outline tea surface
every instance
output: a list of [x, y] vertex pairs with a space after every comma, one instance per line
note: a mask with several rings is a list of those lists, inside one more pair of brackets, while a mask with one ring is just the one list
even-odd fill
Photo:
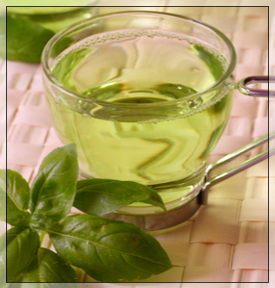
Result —
[[[53, 124], [58, 135], [64, 144], [74, 142], [77, 146], [80, 168], [83, 176], [135, 181], [147, 185], [153, 185], [176, 181], [188, 177], [201, 168], [217, 142], [225, 126], [231, 110], [231, 91], [222, 96], [214, 103], [206, 108], [202, 97], [193, 98], [185, 102], [185, 106], [176, 118], [173, 109], [167, 108], [166, 103], [173, 100], [183, 101], [186, 97], [206, 89], [212, 85], [223, 75], [226, 65], [224, 57], [204, 46], [179, 39], [160, 36], [149, 37], [144, 36], [127, 37], [98, 42], [90, 45], [86, 44], [71, 48], [59, 57], [53, 68], [53, 74], [62, 85], [82, 95], [83, 99], [76, 100], [72, 106], [65, 96], [49, 95], [48, 99]], [[155, 109], [125, 109], [128, 104], [163, 104]], [[90, 99], [96, 99], [108, 103], [124, 105], [124, 110], [94, 104]], [[184, 115], [186, 108], [189, 114]]]

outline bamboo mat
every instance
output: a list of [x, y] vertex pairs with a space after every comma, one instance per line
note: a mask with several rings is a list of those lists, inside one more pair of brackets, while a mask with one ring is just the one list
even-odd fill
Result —
[[[210, 192], [208, 205], [200, 209], [199, 213], [175, 230], [155, 236], [166, 250], [173, 265], [172, 269], [144, 281], [150, 283], [119, 284], [97, 283], [81, 283], [79, 287], [103, 288], [128, 287], [153, 287], [158, 286], [178, 288], [192, 287], [245, 288], [258, 288], [275, 287], [275, 198], [274, 194], [275, 184], [275, 157], [270, 157], [269, 162], [269, 182], [270, 188], [269, 201], [270, 207], [268, 220], [268, 161], [263, 162], [213, 187]], [[0, 133], [0, 158], [1, 168], [5, 168], [6, 146], [7, 141], [7, 168], [18, 171], [30, 183], [43, 158], [53, 149], [61, 145], [52, 127], [46, 108], [41, 77], [41, 67], [38, 65], [7, 61], [7, 139], [5, 139], [5, 133]], [[269, 67], [270, 75], [275, 75], [275, 19], [270, 10], [270, 27], [268, 35], [268, 10], [264, 7], [239, 7], [247, 5], [254, 5], [253, 1], [230, 1], [232, 7], [205, 7], [211, 5], [215, 5], [217, 1], [203, 0], [193, 0], [195, 5], [206, 5], [202, 7], [170, 7], [174, 5], [183, 5], [184, 1], [159, 1], [138, 1], [139, 5], [165, 5], [166, 7], [153, 7], [145, 9], [175, 13], [191, 17], [211, 24], [226, 34], [234, 44], [238, 57], [236, 72], [237, 81], [246, 76], [268, 74], [268, 36], [270, 48]], [[233, 109], [229, 122], [221, 139], [209, 158], [209, 163], [214, 161], [259, 137], [268, 133], [268, 107], [269, 109], [269, 131], [275, 130], [275, 101], [244, 96], [236, 90]], [[5, 62], [0, 61], [0, 88], [5, 90]], [[0, 106], [0, 130], [5, 132], [5, 105]], [[79, 269], [78, 276], [80, 282], [96, 282]], [[99, 14], [127, 9], [120, 8], [100, 7]], [[262, 1], [261, 5], [273, 5], [273, 1]], [[107, 6], [113, 1], [103, 1], [99, 2]], [[4, 94], [1, 92], [1, 103], [5, 104]], [[4, 232], [5, 226], [2, 221], [0, 233]], [[241, 157], [242, 162], [248, 158], [248, 154]], [[264, 148], [260, 148], [252, 152], [253, 155]], [[117, 0], [115, 5], [121, 5], [121, 1]], [[202, 282], [220, 282], [215, 284]], [[49, 245], [46, 238], [45, 246]]]

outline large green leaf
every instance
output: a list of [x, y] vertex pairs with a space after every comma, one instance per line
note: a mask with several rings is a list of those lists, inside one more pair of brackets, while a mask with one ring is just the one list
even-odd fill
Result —
[[29, 228], [24, 230], [18, 227], [14, 227], [7, 231], [7, 282], [11, 282], [16, 281], [21, 274], [26, 272], [28, 267], [36, 256], [38, 249], [40, 245], [39, 240], [39, 236], [37, 232], [33, 231]]
[[135, 202], [143, 202], [166, 209], [159, 194], [149, 187], [135, 182], [127, 181], [122, 181], [103, 179], [89, 179], [87, 180], [82, 180], [77, 182], [77, 192], [73, 206], [86, 213], [100, 216], [115, 211], [120, 208]]
[[30, 189], [28, 184], [24, 178], [20, 174], [16, 172], [11, 170], [7, 170], [7, 178], [6, 182], [7, 192], [7, 222], [13, 226], [28, 227], [30, 219], [30, 213], [27, 212], [29, 199], [29, 195]]
[[44, 248], [39, 248], [37, 256], [33, 261], [28, 270], [28, 271], [21, 280], [23, 282], [39, 282], [60, 283], [60, 287], [67, 287], [73, 288], [76, 287], [76, 284], [67, 284], [66, 286], [61, 283], [73, 283], [77, 282], [76, 274], [73, 268], [63, 259], [58, 255], [52, 251]]
[[78, 166], [76, 149], [74, 143], [61, 148], [57, 148], [45, 157], [33, 182], [31, 188], [29, 207], [33, 214], [31, 220], [31, 227], [37, 231], [47, 229], [53, 225], [59, 220], [66, 216], [70, 211], [75, 197], [78, 174]]
[[31, 62], [35, 62], [39, 63], [41, 60], [41, 55], [44, 47], [49, 40], [54, 34], [54, 32], [44, 28], [43, 26], [32, 22], [26, 18], [18, 16], [12, 15], [7, 15], [7, 59], [11, 60]]
[[97, 280], [105, 282], [111, 282], [132, 281], [136, 279], [143, 279], [147, 278], [153, 274], [157, 274], [171, 268], [171, 264], [166, 253], [157, 240], [141, 229], [131, 224], [104, 219], [93, 215], [74, 215], [66, 218], [60, 221], [60, 226], [54, 231], [48, 231], [57, 253], [72, 264], [85, 270], [87, 274]]

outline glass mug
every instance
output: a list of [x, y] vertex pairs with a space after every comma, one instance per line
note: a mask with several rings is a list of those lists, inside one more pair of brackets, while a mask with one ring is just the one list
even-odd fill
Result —
[[[133, 181], [150, 186], [158, 192], [166, 206], [167, 212], [144, 203], [134, 203], [121, 209], [109, 217], [132, 222], [147, 230], [158, 230], [179, 224], [178, 215], [183, 215], [180, 207], [185, 207], [188, 218], [199, 208], [198, 196], [205, 185], [205, 176], [207, 172], [206, 161], [219, 139], [228, 121], [232, 106], [235, 83], [233, 72], [236, 64], [236, 55], [234, 47], [228, 38], [214, 27], [186, 17], [158, 12], [131, 11], [98, 16], [57, 33], [45, 47], [42, 57], [44, 87], [51, 120], [56, 132], [63, 144], [75, 143], [77, 148], [81, 176], [85, 178], [100, 178]], [[250, 94], [243, 81], [240, 90]]]

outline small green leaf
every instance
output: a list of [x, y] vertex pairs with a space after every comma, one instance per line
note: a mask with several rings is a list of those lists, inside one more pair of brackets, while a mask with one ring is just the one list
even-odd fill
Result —
[[150, 204], [154, 206], [160, 207], [165, 210], [165, 207], [159, 194], [149, 187], [135, 182], [103, 179], [89, 179], [87, 180], [82, 180], [77, 182], [77, 194], [76, 194], [73, 206], [82, 211], [88, 214], [91, 214], [99, 216], [115, 211], [120, 208], [135, 202], [142, 202]]
[[41, 25], [35, 24], [26, 18], [18, 16], [12, 15], [7, 15], [7, 59], [12, 60], [30, 62], [34, 62], [39, 63], [40, 61], [42, 52], [44, 47], [49, 40], [55, 33], [45, 28]]
[[28, 184], [24, 178], [20, 174], [16, 172], [11, 170], [7, 170], [7, 179], [6, 183], [7, 191], [7, 221], [10, 225], [15, 226], [24, 227], [28, 227], [30, 219], [30, 213], [27, 212], [29, 199], [29, 193], [30, 189]]
[[104, 219], [93, 215], [75, 215], [67, 217], [60, 221], [60, 226], [54, 231], [48, 231], [51, 239], [58, 254], [73, 265], [84, 269], [86, 273], [98, 281], [107, 282], [111, 282], [132, 281], [138, 279], [144, 279], [149, 277], [153, 274], [158, 274], [171, 268], [171, 264], [166, 253], [156, 239], [141, 229], [131, 224]]
[[0, 221], [5, 221], [6, 223], [6, 172], [7, 174], [6, 170], [0, 169]]
[[[52, 251], [44, 248], [39, 248], [37, 257], [33, 261], [28, 270], [28, 271], [21, 281], [24, 282], [44, 282], [67, 283], [73, 283], [77, 282], [76, 274], [73, 268], [63, 259], [58, 255]], [[76, 287], [76, 284], [68, 284], [68, 286], [62, 285], [66, 287], [72, 287], [70, 288]]]
[[28, 209], [29, 195], [30, 189], [28, 184], [26, 181], [18, 172], [10, 170], [7, 170], [7, 193], [9, 197], [13, 200], [15, 204], [20, 210], [24, 210], [24, 211]]
[[39, 240], [39, 236], [37, 232], [33, 231], [29, 228], [24, 230], [22, 228], [14, 227], [7, 231], [7, 282], [11, 282], [16, 281], [21, 274], [25, 272], [37, 253], [38, 249], [40, 245]]
[[[46, 226], [51, 225], [56, 221], [58, 221], [70, 213], [75, 195], [78, 175], [78, 166], [76, 149], [74, 143], [61, 148], [57, 148], [45, 157], [33, 182], [31, 188], [29, 207], [32, 213], [37, 216], [31, 218], [31, 228], [38, 230], [43, 230]], [[41, 223], [41, 218], [46, 222], [48, 217], [48, 223]]]

